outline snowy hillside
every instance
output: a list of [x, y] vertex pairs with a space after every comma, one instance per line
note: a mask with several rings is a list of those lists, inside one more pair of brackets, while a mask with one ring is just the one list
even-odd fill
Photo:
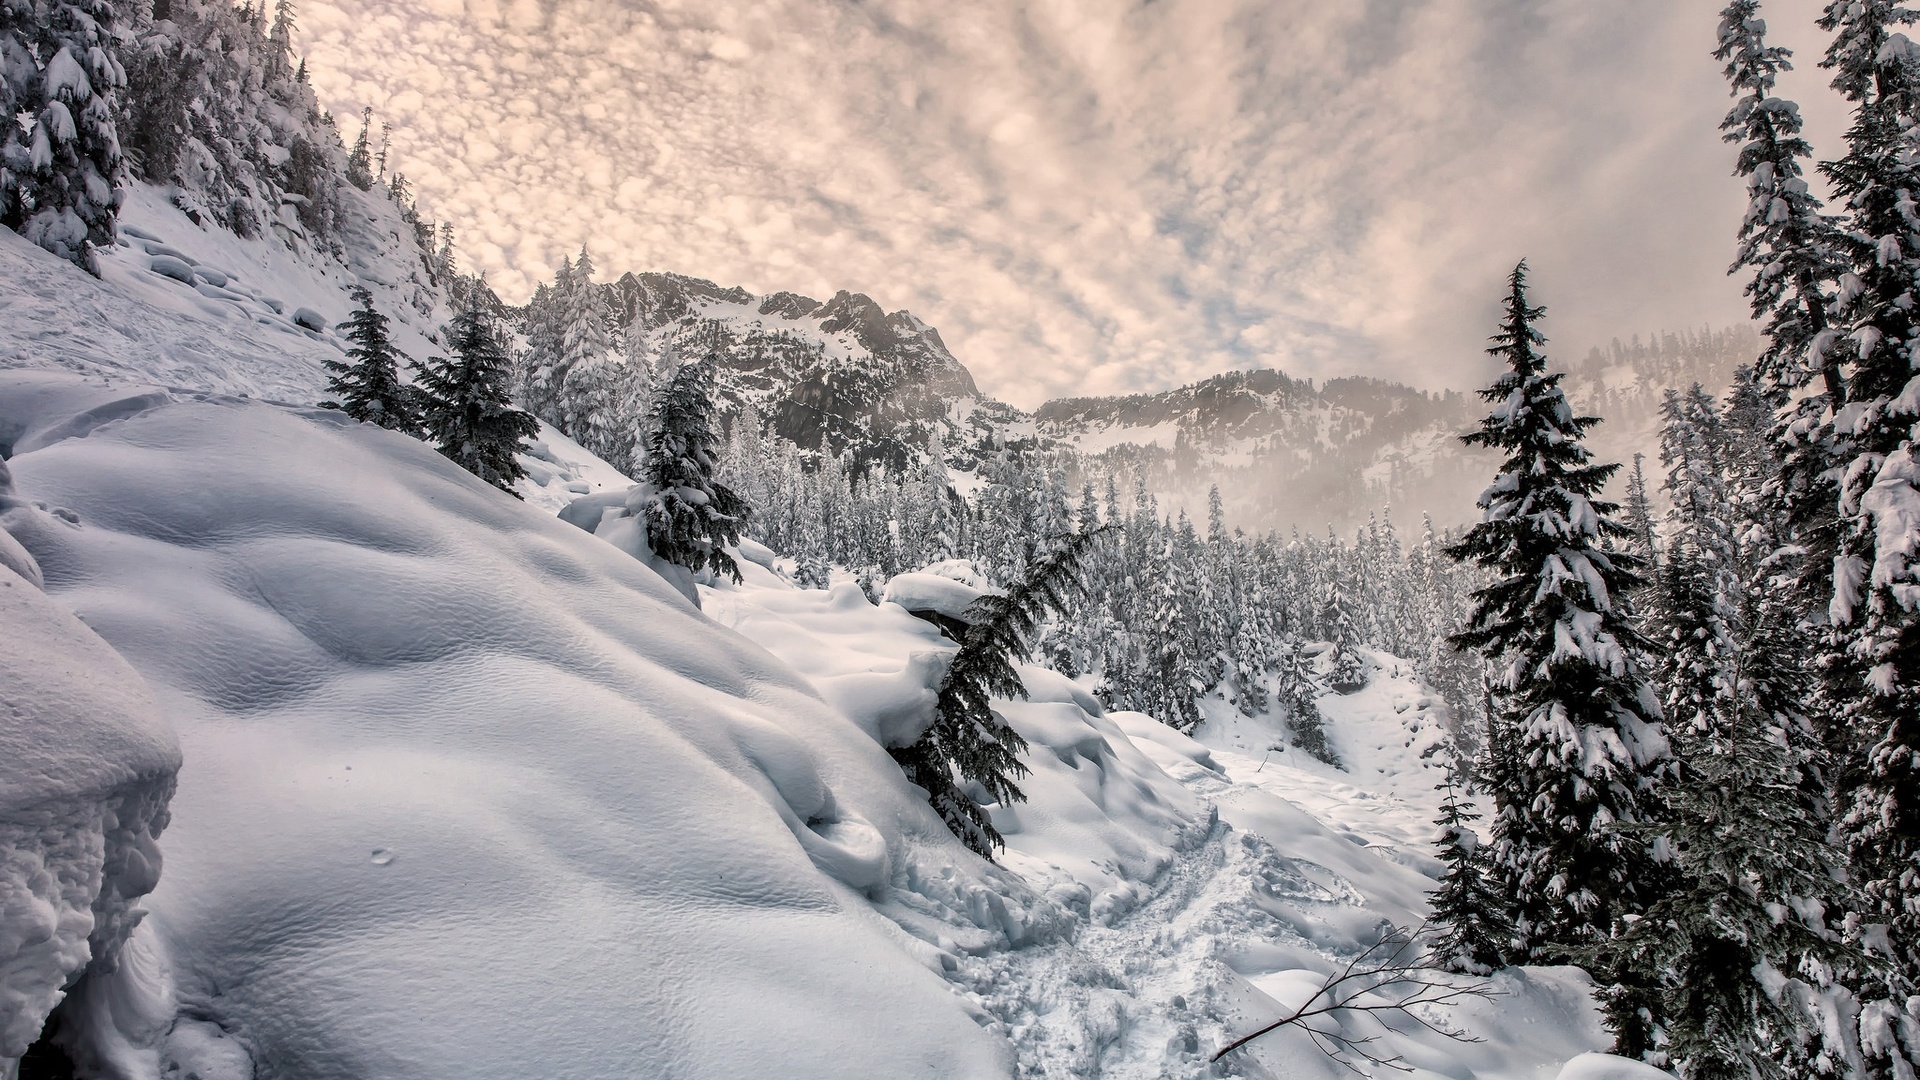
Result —
[[[73, 1057], [133, 1077], [596, 1076], [1207, 1076], [1211, 1052], [1289, 1007], [1391, 924], [1417, 922], [1430, 884], [1432, 695], [1384, 655], [1369, 690], [1327, 704], [1347, 772], [1262, 754], [1282, 733], [1255, 720], [1209, 723], [1194, 742], [1137, 713], [1106, 714], [1086, 690], [1042, 668], [1024, 669], [1030, 700], [996, 705], [1029, 742], [1026, 804], [992, 810], [1009, 844], [999, 868], [955, 842], [881, 745], [923, 720], [952, 642], [896, 605], [870, 603], [855, 586], [796, 589], [770, 553], [747, 547], [744, 584], [702, 588], [699, 612], [642, 563], [553, 515], [568, 499], [624, 480], [564, 439], [547, 441], [525, 504], [484, 486], [417, 441], [304, 406], [333, 338], [256, 317], [266, 298], [322, 309], [326, 285], [242, 262], [244, 247], [189, 249], [154, 222], [147, 231], [265, 297], [242, 304], [158, 280], [125, 248], [101, 283], [1, 233], [10, 281], [0, 425], [18, 495], [0, 522], [33, 558], [49, 596], [124, 658], [75, 656], [95, 683], [149, 693], [185, 758], [160, 844], [165, 867], [117, 967], [69, 947], [52, 966], [0, 955], [9, 1030], [34, 1031], [62, 981], [71, 995], [50, 1030]], [[1513, 970], [1495, 981], [1508, 996], [1454, 1015], [1487, 1041], [1461, 1045], [1431, 1032], [1383, 1035], [1394, 1053], [1437, 1076], [1534, 1080], [1606, 1042], [1576, 972]], [[1303, 1033], [1279, 1032], [1221, 1063], [1230, 1075], [1342, 1076]], [[61, 318], [62, 336], [36, 337], [26, 318]], [[115, 775], [150, 775], [128, 749]]]

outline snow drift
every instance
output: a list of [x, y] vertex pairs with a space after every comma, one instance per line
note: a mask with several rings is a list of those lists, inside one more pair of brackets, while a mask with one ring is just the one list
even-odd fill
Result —
[[212, 1080], [239, 1059], [261, 1076], [688, 1076], [989, 1076], [1007, 1072], [1007, 1048], [979, 1028], [937, 975], [936, 949], [913, 943], [862, 898], [884, 890], [940, 919], [974, 923], [985, 944], [1043, 923], [1051, 905], [958, 847], [880, 747], [765, 652], [701, 619], [664, 581], [609, 545], [490, 490], [417, 442], [330, 414], [13, 372], [0, 377], [0, 426], [68, 436], [21, 440], [11, 464], [24, 498], [6, 522], [44, 570], [49, 592], [96, 628], [153, 686], [186, 751], [163, 879], [151, 899], [151, 976], [182, 1018], [153, 1034], [147, 1068], [172, 1063]]
[[10, 1077], [50, 1012], [83, 977], [109, 977], [118, 969], [127, 937], [143, 915], [135, 903], [153, 888], [162, 868], [156, 839], [168, 824], [167, 805], [180, 763], [180, 747], [141, 680], [111, 648], [81, 622], [40, 592], [38, 566], [2, 527], [27, 511], [12, 495], [7, 465], [0, 460], [0, 689], [0, 1076]]

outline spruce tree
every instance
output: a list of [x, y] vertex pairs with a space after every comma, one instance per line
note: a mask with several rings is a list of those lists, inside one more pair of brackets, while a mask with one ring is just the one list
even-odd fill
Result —
[[1494, 885], [1488, 851], [1470, 824], [1481, 816], [1460, 801], [1456, 772], [1449, 766], [1442, 787], [1446, 793], [1437, 819], [1436, 852], [1445, 866], [1438, 888], [1431, 894], [1430, 924], [1441, 933], [1433, 948], [1433, 959], [1447, 970], [1468, 974], [1485, 975], [1507, 964], [1507, 952], [1513, 948], [1513, 929], [1506, 910], [1506, 901]]
[[525, 441], [539, 433], [538, 421], [513, 405], [508, 396], [509, 363], [505, 344], [484, 299], [492, 294], [478, 281], [469, 291], [467, 303], [448, 328], [447, 339], [452, 358], [435, 358], [419, 368], [418, 385], [422, 395], [422, 423], [428, 437], [445, 456], [484, 481], [519, 498], [511, 485], [526, 474], [516, 456], [527, 448]]
[[1326, 739], [1318, 701], [1321, 691], [1303, 642], [1296, 639], [1283, 645], [1277, 675], [1277, 697], [1287, 712], [1291, 742], [1297, 748], [1326, 764], [1344, 768]]
[[1365, 662], [1358, 649], [1358, 638], [1337, 566], [1332, 572], [1322, 600], [1319, 617], [1321, 630], [1330, 642], [1328, 685], [1338, 693], [1350, 693], [1363, 687], [1367, 680]]
[[341, 409], [354, 419], [411, 435], [418, 435], [422, 424], [415, 392], [400, 381], [398, 370], [403, 357], [393, 346], [388, 332], [389, 320], [374, 307], [371, 295], [365, 288], [356, 286], [351, 291], [357, 307], [343, 325], [346, 336], [353, 344], [346, 354], [351, 362], [325, 361], [326, 368], [333, 373], [327, 387], [339, 400], [321, 402], [323, 407]]
[[127, 80], [117, 56], [115, 8], [109, 0], [0, 0], [0, 222], [34, 243], [98, 276], [96, 252], [113, 245], [124, 172], [112, 98]]
[[715, 479], [717, 441], [712, 431], [711, 364], [701, 362], [684, 364], [658, 389], [650, 410], [654, 425], [646, 443], [640, 478], [649, 488], [645, 509], [649, 547], [659, 556], [696, 573], [711, 572], [741, 580], [739, 568], [724, 546], [739, 543], [739, 530], [750, 508], [731, 488]]
[[930, 803], [952, 833], [988, 860], [1005, 844], [982, 802], [1005, 805], [1026, 799], [1016, 782], [1030, 770], [1018, 759], [1028, 743], [991, 710], [991, 699], [1028, 697], [1015, 664], [1029, 660], [1036, 632], [1049, 614], [1066, 617], [1074, 600], [1084, 594], [1080, 565], [1099, 533], [1078, 533], [1058, 539], [1029, 562], [1027, 574], [1003, 593], [982, 596], [967, 610], [968, 629], [939, 689], [936, 722], [911, 746], [889, 750], [910, 780], [928, 792]]
[[1506, 453], [1501, 469], [1479, 500], [1484, 519], [1447, 553], [1485, 568], [1495, 580], [1475, 593], [1476, 607], [1465, 629], [1450, 640], [1477, 650], [1501, 670], [1493, 707], [1513, 742], [1497, 788], [1492, 860], [1515, 909], [1517, 932], [1536, 958], [1553, 958], [1605, 936], [1619, 916], [1639, 913], [1657, 894], [1655, 868], [1646, 841], [1619, 827], [1644, 819], [1655, 804], [1657, 778], [1667, 767], [1668, 747], [1653, 692], [1640, 673], [1644, 644], [1624, 605], [1638, 561], [1618, 550], [1630, 531], [1614, 517], [1617, 507], [1596, 497], [1618, 466], [1593, 464], [1580, 438], [1598, 419], [1576, 416], [1537, 348], [1545, 340], [1534, 327], [1544, 309], [1528, 304], [1524, 261], [1511, 274], [1502, 325], [1489, 352], [1507, 363], [1510, 370], [1480, 395], [1496, 408], [1464, 441]]

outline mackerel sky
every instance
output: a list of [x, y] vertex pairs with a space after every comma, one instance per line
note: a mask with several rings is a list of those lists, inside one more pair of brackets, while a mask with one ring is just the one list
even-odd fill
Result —
[[[430, 213], [457, 224], [463, 259], [516, 301], [584, 242], [602, 271], [673, 270], [760, 292], [857, 290], [933, 323], [988, 393], [1027, 407], [1053, 396], [1163, 389], [1230, 368], [1268, 366], [1319, 379], [1360, 373], [1436, 388], [1476, 386], [1488, 372], [1481, 352], [1507, 268], [1528, 256], [1562, 360], [1617, 336], [1743, 320], [1739, 283], [1724, 276], [1742, 200], [1716, 127], [1729, 102], [1712, 52], [1718, 0], [1036, 0], [309, 0], [298, 39], [323, 103], [344, 119], [370, 104], [392, 127], [393, 156]], [[1798, 49], [1801, 67], [1781, 89], [1803, 102], [1818, 152], [1831, 157], [1844, 117], [1818, 69], [1817, 1], [1767, 4], [1777, 38]]]

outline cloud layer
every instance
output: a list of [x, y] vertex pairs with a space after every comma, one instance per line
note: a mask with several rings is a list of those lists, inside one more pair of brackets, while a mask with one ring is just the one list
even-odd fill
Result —
[[[762, 291], [863, 291], [934, 323], [988, 392], [1025, 406], [1053, 396], [1166, 388], [1232, 367], [1275, 366], [1303, 376], [1375, 375], [1432, 387], [1479, 384], [1503, 273], [1523, 254], [1531, 260], [1561, 355], [1636, 332], [1742, 319], [1738, 284], [1723, 277], [1740, 198], [1715, 127], [1727, 104], [1712, 51], [1715, 5], [1648, 0], [1156, 0], [766, 0], [329, 0], [304, 7], [301, 39], [323, 102], [344, 117], [369, 104], [393, 126], [393, 156], [432, 214], [457, 223], [463, 258], [516, 298], [584, 242], [603, 271], [670, 269]], [[1775, 15], [1783, 30], [1810, 22], [1818, 4], [1797, 0]]]

